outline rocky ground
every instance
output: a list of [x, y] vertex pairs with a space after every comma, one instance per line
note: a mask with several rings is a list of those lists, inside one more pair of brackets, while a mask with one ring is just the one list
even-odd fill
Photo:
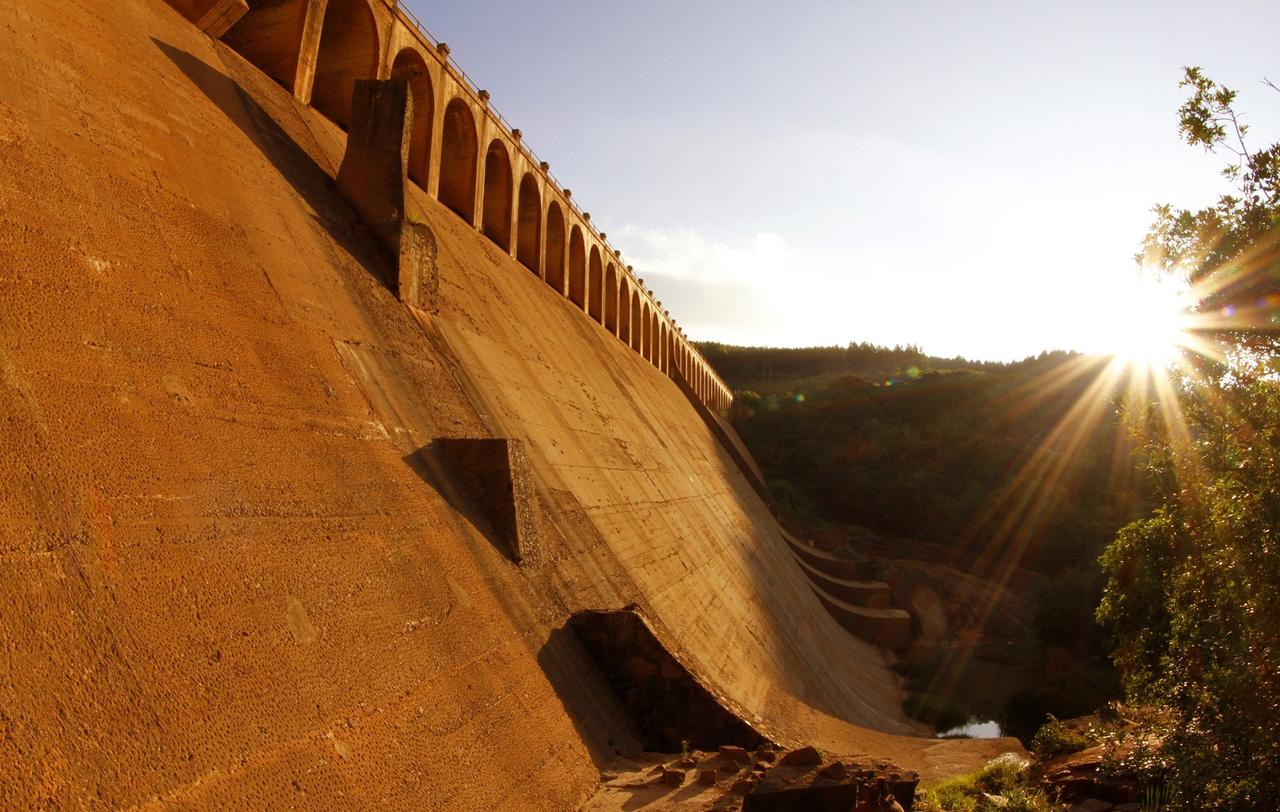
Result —
[[728, 745], [715, 752], [693, 751], [686, 754], [645, 753], [638, 757], [618, 759], [603, 776], [600, 791], [582, 808], [588, 812], [616, 812], [622, 810], [689, 810], [792, 809], [797, 810], [852, 809], [857, 802], [859, 787], [884, 779], [904, 809], [910, 809], [918, 781], [916, 773], [898, 770], [886, 761], [840, 759], [828, 756], [811, 746], [784, 751], [771, 744], [750, 751]]

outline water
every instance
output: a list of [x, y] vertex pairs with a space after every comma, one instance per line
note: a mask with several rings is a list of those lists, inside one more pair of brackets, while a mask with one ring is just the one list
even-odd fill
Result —
[[956, 738], [963, 737], [979, 739], [988, 739], [1001, 737], [1003, 734], [999, 723], [991, 720], [971, 719], [964, 724], [939, 733], [938, 738]]

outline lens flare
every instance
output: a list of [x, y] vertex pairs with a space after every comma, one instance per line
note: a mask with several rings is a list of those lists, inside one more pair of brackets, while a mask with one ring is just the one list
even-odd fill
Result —
[[1177, 359], [1181, 351], [1193, 343], [1186, 291], [1167, 281], [1144, 276], [1116, 290], [1096, 329], [1094, 342], [1098, 351], [1112, 356], [1119, 362], [1139, 371], [1168, 367]]

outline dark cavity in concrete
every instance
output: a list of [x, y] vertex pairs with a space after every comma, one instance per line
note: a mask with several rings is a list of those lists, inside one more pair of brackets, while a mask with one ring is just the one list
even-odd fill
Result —
[[658, 752], [678, 752], [686, 748], [714, 750], [721, 745], [734, 745], [751, 750], [767, 742], [756, 730], [724, 706], [673, 657], [656, 637], [635, 606], [613, 611], [580, 611], [571, 616], [568, 624], [594, 659], [605, 678], [631, 716], [646, 749]]

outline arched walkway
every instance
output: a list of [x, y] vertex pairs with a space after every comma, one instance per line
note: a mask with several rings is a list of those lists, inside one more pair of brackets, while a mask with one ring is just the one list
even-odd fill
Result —
[[536, 275], [541, 275], [539, 262], [541, 255], [541, 202], [536, 180], [531, 173], [526, 173], [521, 180], [517, 214], [516, 250], [517, 260]]
[[446, 108], [443, 123], [438, 199], [444, 205], [456, 213], [470, 224], [474, 224], [476, 171], [478, 145], [474, 120], [467, 104], [461, 98], [454, 98]]
[[604, 325], [609, 332], [618, 335], [618, 307], [619, 295], [617, 274], [615, 266], [610, 262], [606, 268], [603, 290], [604, 296]]
[[603, 273], [600, 253], [597, 246], [593, 245], [590, 252], [589, 269], [588, 296], [589, 300], [588, 313], [590, 317], [598, 322], [603, 322]]
[[571, 232], [569, 250], [569, 299], [585, 311], [586, 308], [586, 264], [584, 240], [579, 226], [574, 225]]
[[482, 233], [505, 251], [510, 249], [512, 215], [513, 181], [510, 160], [506, 149], [499, 139], [494, 139], [488, 147], [485, 160]]
[[431, 164], [430, 155], [434, 117], [434, 95], [426, 62], [418, 51], [412, 48], [405, 48], [395, 57], [391, 75], [393, 79], [404, 79], [409, 83], [413, 104], [413, 128], [410, 144], [408, 172], [410, 179], [425, 190], [427, 186]]
[[545, 280], [560, 295], [565, 295], [565, 221], [559, 204], [552, 200], [547, 211], [545, 263]]
[[355, 79], [376, 78], [380, 54], [377, 29], [373, 13], [365, 0], [329, 0], [325, 13], [317, 55], [311, 103], [315, 109], [345, 129], [349, 123]]
[[289, 91], [294, 93], [305, 17], [308, 5], [307, 0], [248, 0], [249, 10], [222, 36], [222, 41]]

